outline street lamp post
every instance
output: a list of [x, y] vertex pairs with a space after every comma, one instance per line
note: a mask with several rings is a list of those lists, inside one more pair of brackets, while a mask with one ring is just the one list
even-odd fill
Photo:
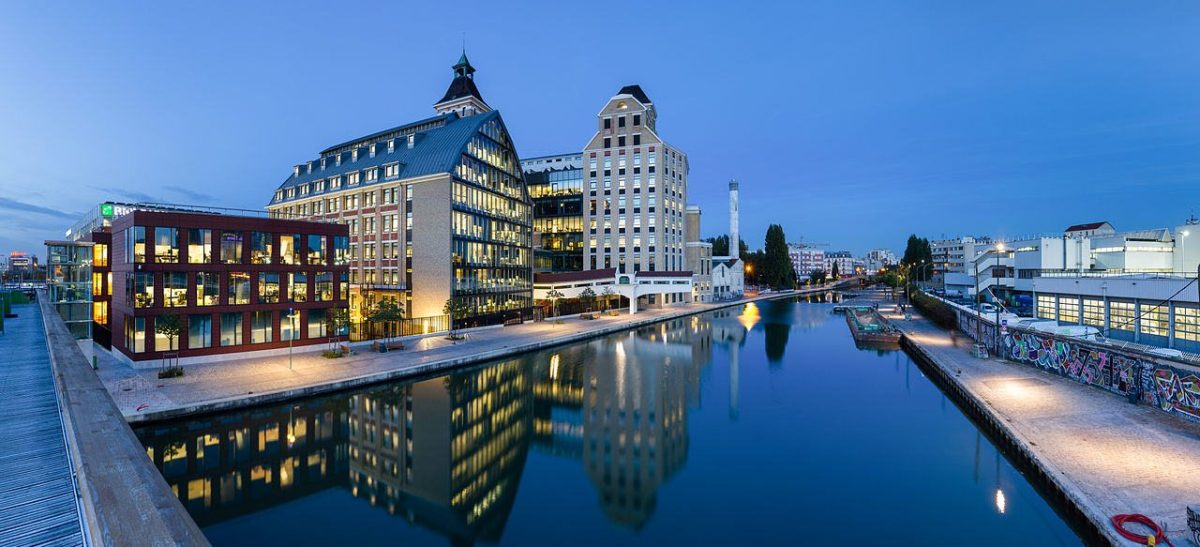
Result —
[[288, 315], [290, 328], [289, 339], [289, 371], [293, 370], [293, 342], [296, 336], [295, 315], [294, 308], [289, 308], [289, 313]]
[[[1000, 348], [1000, 311], [999, 298], [994, 287], [993, 294], [997, 301], [994, 327], [995, 334], [994, 339], [995, 346], [994, 350], [999, 354]], [[1001, 257], [1005, 250], [1005, 246], [1002, 241], [997, 244], [996, 266], [1001, 268]], [[995, 276], [995, 269], [993, 272], [993, 279], [996, 279], [995, 287], [999, 285], [999, 281]]]

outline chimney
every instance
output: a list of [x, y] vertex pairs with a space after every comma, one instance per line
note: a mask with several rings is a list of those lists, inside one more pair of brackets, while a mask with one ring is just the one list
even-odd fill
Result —
[[730, 223], [729, 246], [729, 254], [731, 258], [735, 259], [739, 258], [740, 248], [739, 223], [738, 202], [738, 182], [734, 179], [729, 182], [729, 207]]

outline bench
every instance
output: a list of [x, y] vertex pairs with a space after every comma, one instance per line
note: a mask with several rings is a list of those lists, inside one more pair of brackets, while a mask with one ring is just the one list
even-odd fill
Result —
[[378, 341], [374, 341], [371, 346], [372, 350], [381, 353], [393, 350], [402, 350], [406, 348], [403, 343], [398, 341], [385, 343], [381, 343]]
[[504, 321], [504, 326], [522, 325], [523, 321], [520, 317], [515, 317]]
[[580, 314], [579, 318], [583, 320], [594, 320], [598, 318], [596, 313], [589, 312], [585, 312]]

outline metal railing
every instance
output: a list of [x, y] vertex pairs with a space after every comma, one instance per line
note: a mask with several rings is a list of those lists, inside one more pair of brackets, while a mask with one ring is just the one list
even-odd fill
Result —
[[1198, 276], [1196, 271], [1184, 272], [1153, 270], [1124, 269], [1120, 270], [1083, 270], [1043, 269], [1019, 269], [1017, 277], [1028, 278], [1036, 278], [1040, 277], [1053, 278], [1117, 278], [1140, 279], [1194, 279]]

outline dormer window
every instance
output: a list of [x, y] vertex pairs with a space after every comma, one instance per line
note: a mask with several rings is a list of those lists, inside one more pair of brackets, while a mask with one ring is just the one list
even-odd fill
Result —
[[358, 150], [357, 148], [353, 150], [352, 151], [352, 157], [351, 155], [352, 162], [356, 162], [358, 158]]
[[278, 201], [283, 199], [283, 191], [281, 190], [277, 190], [275, 194], [275, 200]]
[[293, 176], [299, 176], [301, 171], [301, 166], [299, 165], [295, 165], [297, 166], [294, 166]]
[[339, 153], [335, 158], [335, 166], [340, 166], [342, 162], [341, 161], [341, 153]]
[[390, 154], [394, 152], [395, 148], [395, 139], [390, 139], [388, 142], [388, 153]]
[[407, 143], [406, 145], [408, 149], [412, 149], [414, 147], [415, 141], [415, 134], [409, 134], [407, 137]]
[[371, 144], [369, 148], [369, 156], [370, 158], [374, 158], [376, 154], [376, 146], [375, 144]]
[[398, 176], [398, 164], [392, 164], [385, 166], [385, 177], [390, 178]]
[[323, 157], [320, 162], [320, 169], [324, 170], [326, 166], [326, 158]]
[[311, 161], [307, 162], [307, 174], [311, 174], [313, 170], [313, 163], [314, 162]]
[[359, 178], [360, 176], [358, 172], [353, 172], [348, 175], [348, 185], [357, 185], [359, 182]]
[[374, 168], [366, 170], [366, 182], [375, 182], [378, 178], [378, 169]]

